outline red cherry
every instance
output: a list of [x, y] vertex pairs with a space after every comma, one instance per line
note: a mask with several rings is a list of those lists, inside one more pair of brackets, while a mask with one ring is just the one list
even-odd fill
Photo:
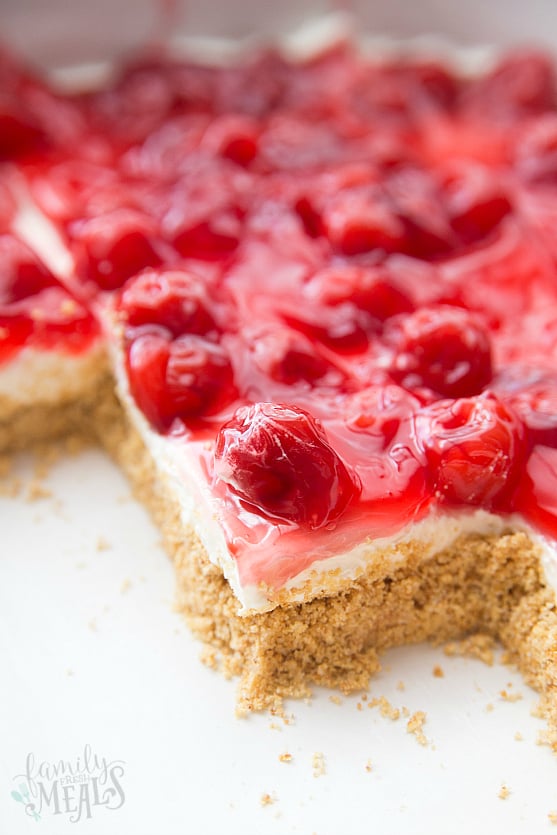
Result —
[[347, 189], [328, 199], [325, 205], [321, 216], [324, 232], [336, 250], [346, 255], [352, 255], [377, 250], [388, 252], [403, 251], [406, 239], [404, 223], [397, 215], [393, 208], [377, 188], [366, 186]]
[[445, 205], [452, 227], [463, 243], [470, 244], [480, 240], [497, 228], [502, 219], [512, 210], [511, 204], [501, 185], [485, 167], [468, 165], [460, 167], [444, 177], [444, 195]]
[[24, 242], [11, 234], [0, 235], [0, 304], [11, 304], [35, 295], [46, 288], [57, 284], [56, 280], [49, 270], [29, 248]]
[[92, 218], [74, 223], [69, 229], [76, 261], [76, 270], [78, 277], [83, 281], [92, 281], [102, 290], [110, 291], [121, 287], [127, 279], [146, 267], [153, 267], [159, 265], [161, 259], [157, 249], [157, 234], [153, 223], [140, 213], [126, 209], [120, 209]]
[[123, 311], [128, 324], [135, 327], [147, 324], [156, 324], [164, 326], [176, 337], [184, 333], [204, 334], [215, 329], [216, 325], [208, 309], [208, 295], [206, 286], [202, 279], [190, 271], [165, 269], [153, 270], [149, 269], [130, 279], [125, 285], [120, 296], [119, 309]]
[[392, 321], [387, 332], [387, 337], [395, 346], [396, 351], [391, 370], [393, 378], [407, 388], [427, 387], [446, 397], [466, 397], [479, 394], [492, 378], [491, 346], [488, 333], [477, 317], [465, 310], [447, 305], [423, 308], [408, 316]]
[[407, 442], [410, 435], [410, 420], [419, 409], [421, 405], [420, 401], [403, 388], [395, 385], [388, 384], [384, 386], [371, 386], [353, 395], [346, 403], [346, 423], [351, 431], [365, 433], [368, 439], [375, 439], [374, 447], [379, 451], [383, 451], [393, 444], [401, 432], [406, 436], [402, 440]]
[[417, 441], [422, 444], [433, 474], [437, 495], [440, 501], [457, 505], [468, 504], [488, 508], [505, 507], [520, 478], [523, 454], [523, 439], [520, 419], [492, 394], [473, 398], [439, 401], [425, 408], [415, 418]]
[[11, 224], [15, 216], [17, 209], [15, 200], [5, 183], [0, 182], [0, 233], [1, 233], [7, 230]]
[[557, 182], [557, 116], [551, 113], [530, 121], [519, 131], [515, 142], [514, 157], [514, 167], [522, 179], [529, 184], [538, 186], [543, 185], [555, 186]]
[[526, 431], [526, 438], [531, 446], [539, 444], [557, 448], [557, 377], [553, 372], [524, 368], [515, 368], [502, 373], [493, 384], [492, 388], [504, 402], [509, 404], [522, 420]]
[[0, 161], [5, 160], [16, 159], [34, 150], [44, 142], [44, 135], [39, 129], [31, 114], [10, 97], [0, 95]]
[[216, 119], [210, 124], [203, 137], [202, 146], [241, 166], [246, 167], [254, 160], [258, 152], [258, 125], [257, 121], [244, 116], [227, 114]]
[[168, 431], [176, 419], [194, 423], [218, 412], [235, 399], [236, 395], [233, 379], [233, 372], [227, 355], [222, 347], [198, 336], [184, 335], [172, 341], [168, 332], [155, 326], [135, 333], [130, 330], [127, 354], [127, 363], [131, 389], [137, 403], [152, 424], [160, 431]]
[[369, 268], [350, 265], [336, 265], [324, 268], [311, 276], [304, 288], [305, 294], [312, 305], [334, 307], [348, 301], [381, 323], [394, 315], [411, 312], [414, 306], [402, 288], [388, 275], [387, 271], [381, 268]]
[[464, 107], [475, 113], [479, 113], [490, 121], [536, 115], [554, 109], [556, 101], [556, 88], [553, 62], [549, 57], [535, 51], [523, 51], [507, 54], [492, 71], [471, 84], [463, 100]]
[[329, 444], [321, 425], [307, 412], [297, 407], [267, 403], [257, 403], [251, 406], [238, 409], [233, 419], [222, 427], [217, 437], [215, 448], [215, 473], [217, 480], [224, 481], [249, 509], [277, 521], [292, 522], [311, 529], [319, 529], [336, 522], [359, 492], [359, 488], [338, 455]]
[[243, 336], [247, 343], [253, 364], [276, 382], [286, 385], [295, 385], [299, 383], [306, 383], [312, 386], [322, 383], [338, 385], [342, 379], [342, 374], [320, 354], [315, 345], [302, 334], [273, 322], [270, 326], [261, 326], [242, 330]]
[[212, 343], [201, 337], [187, 334], [179, 337], [171, 344], [169, 361], [166, 369], [167, 399], [178, 416], [185, 419], [202, 417], [216, 413], [235, 399], [236, 393], [233, 381], [233, 372], [227, 353], [220, 345]]
[[554, 539], [557, 539], [557, 448], [539, 445], [534, 447], [527, 461], [514, 501], [514, 509], [523, 514], [527, 521]]

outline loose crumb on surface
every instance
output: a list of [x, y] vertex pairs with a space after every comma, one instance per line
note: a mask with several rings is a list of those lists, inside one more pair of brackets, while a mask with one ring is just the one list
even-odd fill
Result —
[[499, 694], [502, 700], [509, 702], [515, 702], [520, 700], [523, 698], [520, 692], [509, 693], [506, 689], [502, 689]]
[[90, 631], [95, 632], [97, 632], [97, 622], [95, 618], [91, 618], [88, 623], [88, 627]]
[[406, 687], [405, 682], [401, 680], [397, 682], [396, 689], [399, 691], [405, 691]]
[[492, 666], [494, 662], [494, 652], [495, 642], [493, 638], [489, 635], [479, 633], [468, 637], [462, 640], [448, 643], [444, 646], [444, 652], [447, 657], [460, 657], [473, 658], [481, 661], [487, 665]]
[[499, 799], [506, 799], [510, 796], [510, 791], [508, 787], [504, 784], [502, 784], [498, 794]]
[[553, 825], [557, 825], [557, 811], [550, 811], [548, 814], [548, 818], [551, 824]]
[[272, 804], [275, 802], [276, 798], [272, 795], [268, 793], [263, 793], [260, 798], [260, 802], [262, 806], [267, 806]]
[[313, 776], [317, 777], [325, 775], [326, 771], [325, 760], [324, 754], [321, 752], [315, 752], [312, 758]]
[[521, 741], [523, 740], [523, 736], [518, 730], [514, 735], [514, 739], [517, 741]]
[[435, 665], [432, 672], [434, 677], [439, 678], [443, 678], [444, 676], [444, 672], [441, 666], [439, 665]]
[[329, 696], [329, 701], [333, 703], [333, 704], [340, 705], [342, 704], [342, 700], [340, 696], [339, 696], [335, 694]]
[[52, 491], [45, 487], [39, 479], [33, 478], [28, 484], [25, 498], [27, 502], [33, 502], [42, 499], [52, 497]]
[[125, 578], [122, 582], [120, 589], [120, 591], [123, 595], [125, 593], [131, 589], [133, 585], [132, 581], [128, 578]]
[[366, 772], [370, 773], [372, 770], [373, 769], [372, 764], [370, 759], [368, 758], [366, 762], [364, 767]]
[[278, 758], [280, 762], [284, 763], [288, 763], [292, 762], [293, 758], [292, 754], [288, 752], [283, 752], [285, 753], [280, 754]]
[[381, 715], [394, 721], [399, 720], [401, 713], [400, 709], [393, 706], [386, 697], [382, 696], [380, 697], [372, 698], [368, 703], [368, 708], [379, 707]]
[[96, 545], [96, 549], [99, 553], [110, 549], [111, 545], [103, 536], [99, 536]]
[[423, 727], [426, 721], [426, 713], [423, 711], [416, 711], [409, 719], [407, 723], [407, 733], [413, 734], [420, 745], [427, 745], [427, 740], [423, 732]]
[[488, 703], [486, 706], [486, 712], [491, 712], [494, 710], [494, 706], [492, 703]]

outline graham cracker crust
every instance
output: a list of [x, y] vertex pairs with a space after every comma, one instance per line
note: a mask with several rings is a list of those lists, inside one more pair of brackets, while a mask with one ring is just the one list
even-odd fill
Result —
[[96, 437], [127, 475], [139, 500], [147, 507], [162, 532], [164, 544], [175, 565], [178, 607], [196, 636], [218, 654], [224, 674], [239, 677], [238, 711], [243, 712], [279, 707], [283, 698], [307, 696], [313, 683], [347, 692], [366, 688], [370, 678], [380, 668], [379, 655], [390, 647], [426, 641], [439, 643], [478, 634], [499, 641], [541, 697], [540, 712], [548, 720], [551, 746], [557, 751], [557, 615], [555, 595], [545, 584], [538, 549], [525, 533], [509, 531], [498, 536], [467, 535], [434, 556], [424, 559], [422, 546], [408, 547], [406, 562], [380, 577], [374, 565], [340, 591], [301, 603], [285, 603], [268, 612], [245, 615], [220, 570], [211, 563], [198, 537], [181, 523], [179, 504], [158, 472], [138, 433], [128, 424], [114, 392], [114, 382], [106, 375], [82, 401], [25, 410], [9, 423], [0, 424], [0, 448], [11, 450], [71, 433], [89, 439]]
[[238, 703], [239, 712], [277, 707], [283, 698], [307, 696], [311, 684], [351, 691], [364, 688], [380, 666], [379, 654], [390, 647], [426, 641], [439, 643], [478, 633], [501, 642], [529, 682], [541, 695], [541, 710], [555, 736], [554, 746], [557, 751], [557, 615], [554, 592], [545, 586], [538, 548], [524, 532], [509, 531], [500, 536], [467, 535], [434, 556], [424, 560], [422, 547], [409, 548], [406, 562], [379, 579], [373, 566], [340, 592], [301, 603], [286, 604], [264, 613], [240, 614], [240, 605], [219, 569], [211, 563], [198, 537], [181, 523], [179, 507], [139, 437], [127, 423], [114, 395], [107, 396], [99, 403], [95, 418], [103, 444], [128, 476], [139, 499], [147, 506], [163, 535], [164, 544], [175, 565], [178, 607], [196, 636], [219, 654], [224, 673], [240, 677]]

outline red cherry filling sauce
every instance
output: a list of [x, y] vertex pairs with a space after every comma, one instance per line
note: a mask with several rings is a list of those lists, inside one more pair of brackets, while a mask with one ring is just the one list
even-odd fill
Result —
[[[117, 73], [102, 90], [63, 97], [0, 55], [0, 158], [15, 158], [39, 206], [56, 225], [75, 258], [77, 279], [88, 293], [113, 308], [122, 326], [124, 355], [132, 396], [154, 429], [201, 455], [242, 580], [279, 586], [316, 559], [344, 552], [366, 539], [394, 534], [435, 508], [519, 512], [540, 529], [557, 536], [557, 509], [554, 504], [557, 438], [557, 246], [557, 103], [554, 66], [544, 56], [528, 51], [505, 56], [488, 74], [464, 79], [434, 62], [395, 61], [379, 66], [343, 45], [303, 62], [291, 63], [275, 52], [264, 52], [235, 66], [209, 67], [191, 63], [137, 62]], [[0, 351], [63, 331], [70, 342], [93, 324], [78, 303], [73, 319], [61, 286], [12, 238], [4, 237], [1, 332]], [[0, 228], [7, 229], [14, 216], [0, 186]]]
[[0, 235], [0, 363], [8, 362], [23, 346], [29, 345], [37, 349], [60, 350], [69, 353], [78, 353], [85, 350], [99, 333], [98, 324], [86, 307], [66, 290], [32, 251], [20, 240], [11, 234]]

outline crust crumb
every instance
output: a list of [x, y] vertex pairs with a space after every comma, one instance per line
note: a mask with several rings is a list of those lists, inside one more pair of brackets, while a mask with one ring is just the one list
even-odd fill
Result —
[[548, 814], [548, 818], [551, 824], [553, 825], [557, 825], [557, 811], [550, 811]]
[[506, 691], [508, 690], [502, 689], [499, 694], [503, 701], [511, 702], [517, 702], [523, 698], [521, 692], [510, 693]]
[[373, 767], [370, 759], [369, 758], [366, 762], [364, 767], [366, 772], [370, 773], [373, 769]]
[[120, 592], [123, 594], [127, 592], [131, 589], [133, 585], [132, 581], [128, 578], [125, 578], [122, 582], [120, 589]]
[[423, 711], [416, 711], [409, 719], [407, 723], [407, 733], [413, 734], [420, 745], [427, 745], [427, 740], [423, 732], [423, 727], [426, 721], [426, 713]]
[[96, 543], [96, 551], [101, 552], [108, 550], [112, 547], [110, 543], [103, 536], [99, 536]]
[[444, 652], [447, 657], [460, 657], [473, 658], [481, 661], [487, 665], [492, 666], [494, 662], [494, 653], [495, 641], [491, 636], [482, 633], [478, 633], [462, 640], [448, 643], [444, 646]]
[[261, 806], [266, 806], [271, 805], [276, 801], [276, 797], [268, 793], [264, 793], [261, 795], [260, 802]]
[[502, 784], [498, 794], [499, 799], [506, 799], [510, 796], [510, 791], [508, 787], [504, 784]]
[[26, 496], [26, 501], [31, 502], [46, 498], [52, 497], [52, 491], [44, 487], [44, 486], [37, 478], [33, 478], [29, 484], [28, 484]]
[[433, 676], [437, 678], [443, 678], [445, 674], [441, 666], [439, 665], [435, 665], [432, 672]]
[[514, 739], [517, 741], [522, 741], [523, 739], [523, 735], [518, 731], [516, 731], [514, 735]]
[[284, 763], [288, 763], [292, 762], [293, 758], [292, 754], [288, 752], [283, 752], [285, 753], [280, 754], [278, 758], [280, 762]]
[[322, 776], [326, 774], [325, 758], [323, 752], [315, 752], [312, 758], [313, 776], [316, 777]]
[[399, 691], [405, 691], [406, 687], [405, 683], [401, 680], [397, 682], [396, 689]]
[[381, 715], [394, 721], [399, 720], [401, 713], [400, 709], [395, 707], [383, 696], [381, 697], [371, 699], [368, 703], [368, 708], [379, 707]]
[[333, 703], [333, 704], [340, 705], [342, 704], [342, 700], [340, 696], [339, 696], [335, 694], [329, 696], [329, 701]]
[[486, 712], [492, 712], [494, 709], [494, 707], [493, 703], [488, 703], [485, 708]]

